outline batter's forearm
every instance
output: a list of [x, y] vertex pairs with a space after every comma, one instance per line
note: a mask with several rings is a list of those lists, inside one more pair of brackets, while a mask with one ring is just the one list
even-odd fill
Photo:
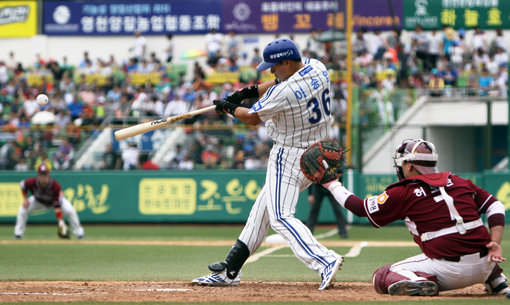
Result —
[[247, 124], [256, 126], [262, 122], [257, 113], [249, 113], [249, 109], [244, 107], [237, 107], [234, 112], [234, 116], [238, 119]]
[[276, 81], [274, 80], [270, 80], [272, 81], [267, 81], [258, 85], [258, 87], [259, 97], [263, 95], [270, 87], [276, 84]]

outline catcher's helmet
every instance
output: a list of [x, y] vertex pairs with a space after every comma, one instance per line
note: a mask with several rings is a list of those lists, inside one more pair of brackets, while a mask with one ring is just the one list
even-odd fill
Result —
[[405, 178], [402, 169], [402, 162], [405, 161], [410, 162], [417, 171], [421, 174], [430, 174], [439, 172], [436, 166], [438, 159], [438, 155], [433, 143], [421, 139], [415, 140], [408, 139], [403, 141], [403, 142], [396, 150], [394, 160], [398, 178], [401, 180]]
[[284, 38], [280, 38], [273, 41], [268, 44], [265, 48], [263, 52], [263, 61], [257, 67], [258, 70], [262, 71], [272, 67], [272, 66], [285, 60], [302, 58], [297, 46], [292, 40]]

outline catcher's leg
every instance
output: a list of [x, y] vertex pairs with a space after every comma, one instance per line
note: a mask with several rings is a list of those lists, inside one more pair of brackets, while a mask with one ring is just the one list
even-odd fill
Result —
[[37, 209], [47, 209], [47, 207], [37, 201], [34, 196], [30, 196], [28, 199], [29, 204], [27, 208], [23, 207], [23, 204], [19, 207], [15, 225], [14, 234], [15, 238], [19, 239], [22, 238], [26, 229], [26, 226], [29, 214], [33, 211]]
[[491, 273], [487, 279], [484, 284], [485, 285], [485, 289], [488, 294], [506, 294], [510, 289], [508, 286], [506, 277], [503, 273], [502, 274], [503, 270], [497, 263], [493, 268]]
[[385, 265], [374, 272], [372, 279], [373, 286], [378, 293], [384, 294], [388, 293], [392, 295], [405, 295], [428, 296], [438, 295], [438, 290], [437, 279], [435, 275], [419, 272], [414, 272], [407, 270], [390, 271], [391, 265]]
[[65, 217], [67, 217], [67, 218], [72, 229], [73, 233], [77, 238], [82, 239], [84, 236], [84, 231], [83, 227], [82, 227], [78, 216], [74, 208], [70, 202], [64, 197], [62, 197], [62, 211]]

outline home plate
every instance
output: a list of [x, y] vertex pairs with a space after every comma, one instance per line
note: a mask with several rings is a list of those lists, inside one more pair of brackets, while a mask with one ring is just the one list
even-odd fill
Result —
[[138, 289], [134, 291], [145, 291], [150, 292], [154, 291], [159, 292], [184, 292], [193, 290], [191, 289], [183, 289], [165, 288], [161, 288], [157, 289]]

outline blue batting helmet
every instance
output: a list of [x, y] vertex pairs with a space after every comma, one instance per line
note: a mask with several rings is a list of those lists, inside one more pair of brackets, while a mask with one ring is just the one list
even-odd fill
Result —
[[262, 71], [272, 67], [272, 66], [285, 60], [302, 58], [296, 44], [292, 40], [284, 38], [280, 38], [273, 41], [268, 44], [265, 48], [263, 52], [263, 61], [257, 67], [258, 70]]

